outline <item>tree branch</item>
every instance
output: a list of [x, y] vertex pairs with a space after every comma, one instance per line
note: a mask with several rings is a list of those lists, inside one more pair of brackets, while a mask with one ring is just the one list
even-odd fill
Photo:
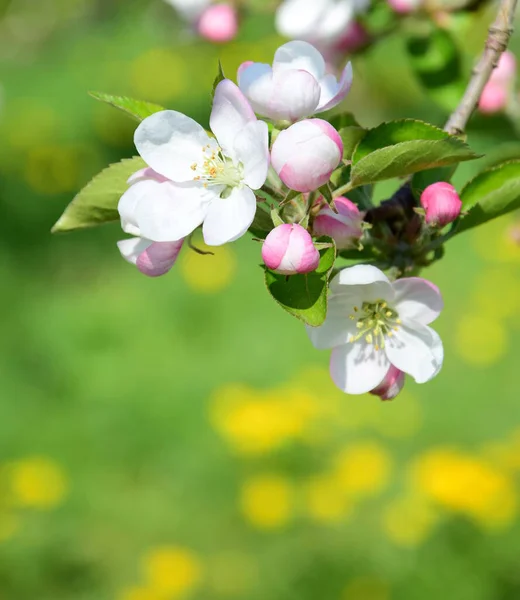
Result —
[[453, 112], [445, 126], [445, 131], [454, 135], [462, 134], [471, 116], [477, 105], [483, 90], [490, 77], [493, 70], [496, 66], [501, 55], [507, 48], [513, 28], [513, 21], [516, 8], [517, 0], [501, 0], [497, 16], [489, 31], [484, 50], [476, 66], [473, 71], [472, 76], [457, 109]]

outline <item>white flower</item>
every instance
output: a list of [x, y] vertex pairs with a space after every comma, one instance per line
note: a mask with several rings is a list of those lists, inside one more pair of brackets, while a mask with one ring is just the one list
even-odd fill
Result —
[[357, 265], [343, 270], [331, 281], [327, 319], [323, 325], [317, 328], [307, 327], [308, 334], [315, 347], [319, 349], [332, 348], [330, 368], [332, 379], [339, 388], [349, 394], [362, 394], [374, 389], [385, 379], [391, 365], [413, 377], [417, 383], [427, 382], [439, 372], [443, 361], [443, 347], [439, 335], [427, 325], [436, 319], [443, 307], [442, 298], [436, 286], [426, 280], [414, 277], [401, 279], [391, 283], [383, 272], [375, 267], [367, 265]]
[[212, 0], [164, 0], [169, 4], [188, 22], [195, 22], [203, 12], [212, 2]]
[[277, 10], [276, 19], [276, 26], [279, 33], [291, 39], [299, 39], [316, 43], [320, 46], [334, 44], [345, 33], [357, 14], [367, 9], [370, 0], [285, 0]]
[[237, 239], [245, 233], [253, 221], [256, 210], [256, 198], [254, 192], [265, 183], [269, 162], [267, 124], [257, 120], [247, 101], [236, 85], [225, 79], [217, 87], [209, 124], [217, 139], [209, 136], [202, 126], [183, 114], [170, 110], [159, 112], [143, 120], [136, 131], [134, 140], [138, 152], [149, 166], [162, 179], [148, 178], [133, 184], [120, 200], [118, 208], [124, 230], [128, 233], [157, 242], [169, 242], [183, 239], [203, 223], [203, 238], [208, 245], [220, 245]]
[[349, 92], [353, 78], [352, 67], [349, 62], [343, 72], [339, 82], [334, 75], [327, 73], [325, 61], [320, 52], [309, 43], [302, 41], [294, 41], [283, 45], [276, 51], [272, 67], [268, 64], [247, 62], [243, 63], [238, 71], [238, 82], [240, 88], [251, 104], [256, 113], [274, 120], [287, 120], [293, 122], [304, 117], [329, 110], [340, 103]]

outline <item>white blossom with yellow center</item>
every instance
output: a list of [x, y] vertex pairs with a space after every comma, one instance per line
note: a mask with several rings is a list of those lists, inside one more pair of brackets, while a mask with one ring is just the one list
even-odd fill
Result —
[[161, 111], [145, 118], [136, 130], [134, 141], [139, 153], [154, 174], [134, 183], [121, 199], [118, 206], [123, 228], [126, 232], [154, 242], [174, 242], [186, 237], [202, 224], [203, 237], [206, 244], [216, 246], [238, 239], [248, 230], [255, 216], [257, 204], [255, 193], [265, 182], [269, 165], [268, 132], [266, 123], [258, 120], [247, 100], [237, 86], [229, 80], [224, 80], [216, 87], [210, 125], [215, 138], [211, 137], [200, 124], [183, 114], [172, 110]]
[[323, 325], [317, 328], [307, 327], [308, 334], [315, 347], [319, 349], [332, 348], [330, 371], [335, 384], [346, 393], [361, 394], [373, 390], [382, 382], [392, 365], [413, 377], [417, 383], [423, 383], [433, 378], [440, 370], [443, 360], [443, 347], [439, 335], [428, 326], [440, 313], [443, 307], [442, 297], [434, 284], [421, 278], [412, 277], [390, 282], [384, 273], [377, 268], [369, 265], [357, 265], [340, 271], [331, 282], [327, 317]]

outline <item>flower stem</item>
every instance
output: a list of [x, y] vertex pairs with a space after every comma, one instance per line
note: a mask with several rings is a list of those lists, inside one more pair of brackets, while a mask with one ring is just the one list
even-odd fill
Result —
[[516, 8], [517, 0], [501, 0], [498, 12], [494, 23], [490, 26], [483, 53], [474, 69], [461, 101], [446, 123], [445, 131], [453, 135], [459, 135], [463, 133], [470, 118], [477, 105], [483, 90], [499, 60], [501, 55], [507, 48], [513, 28], [513, 21]]
[[354, 187], [351, 182], [348, 182], [348, 183], [336, 189], [333, 193], [333, 197], [334, 199], [340, 197], [354, 189]]

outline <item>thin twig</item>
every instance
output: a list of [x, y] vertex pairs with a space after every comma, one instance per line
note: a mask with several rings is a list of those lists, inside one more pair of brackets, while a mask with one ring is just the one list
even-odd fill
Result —
[[454, 135], [459, 135], [464, 132], [466, 125], [477, 105], [483, 90], [499, 60], [501, 55], [507, 48], [513, 28], [513, 21], [516, 8], [517, 0], [501, 0], [497, 16], [489, 31], [484, 50], [476, 66], [473, 71], [472, 76], [457, 109], [453, 112], [445, 126], [445, 131]]

